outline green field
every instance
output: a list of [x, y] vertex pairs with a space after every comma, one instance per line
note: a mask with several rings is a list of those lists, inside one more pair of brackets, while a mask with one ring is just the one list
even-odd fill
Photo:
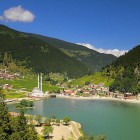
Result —
[[[4, 91], [6, 95], [6, 98], [17, 98], [26, 97], [26, 95], [27, 93], [32, 91], [34, 87], [37, 87], [37, 77], [25, 77], [27, 78], [20, 79], [8, 80], [4, 80], [0, 79], [0, 83], [3, 84], [9, 84], [13, 86], [14, 87], [10, 90], [6, 90]], [[53, 86], [48, 82], [43, 81], [43, 92], [49, 91], [53, 92], [59, 90], [59, 87], [57, 86]], [[22, 89], [24, 90], [19, 90]]]
[[[32, 90], [35, 86], [36, 88], [38, 83], [37, 82], [37, 77], [34, 78], [26, 78], [22, 79], [8, 80], [0, 80], [0, 83], [3, 84], [8, 84], [12, 85], [14, 89], [17, 89], [26, 88], [27, 91], [32, 91]], [[58, 86], [53, 86], [47, 82], [43, 81], [43, 91], [45, 92], [46, 91], [57, 90], [58, 88]]]
[[107, 86], [109, 86], [114, 80], [114, 79], [106, 77], [107, 76], [102, 76], [101, 72], [98, 72], [89, 76], [85, 76], [81, 78], [74, 80], [68, 84], [72, 85], [77, 86], [75, 85], [81, 86], [85, 85], [86, 81], [87, 82], [90, 84], [96, 84], [103, 83]]
[[10, 91], [8, 92], [4, 92], [6, 96], [6, 98], [9, 98], [7, 99], [12, 98], [18, 99], [16, 98], [22, 98], [26, 97], [26, 93], [24, 92], [16, 92]]

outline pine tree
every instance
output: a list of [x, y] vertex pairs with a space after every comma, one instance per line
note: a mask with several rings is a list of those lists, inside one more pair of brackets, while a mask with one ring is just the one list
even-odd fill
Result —
[[27, 122], [26, 118], [24, 114], [24, 112], [22, 109], [20, 115], [18, 118], [17, 133], [19, 133], [20, 137], [21, 137], [20, 140], [38, 140], [37, 133], [34, 126], [32, 124], [28, 125]]
[[38, 140], [37, 133], [35, 130], [35, 128], [32, 124], [28, 125], [27, 122], [26, 118], [24, 114], [24, 112], [22, 109], [20, 115], [18, 117], [14, 117], [10, 116], [8, 112], [8, 108], [5, 102], [4, 101], [5, 97], [1, 90], [0, 91], [0, 140]]
[[2, 95], [2, 91], [0, 89], [0, 140], [8, 140], [10, 136], [12, 133], [12, 131], [10, 123], [10, 117], [8, 113], [8, 108], [5, 102], [4, 101], [5, 97], [3, 93]]
[[28, 136], [28, 140], [38, 140], [37, 133], [34, 126], [31, 124], [30, 123], [29, 130], [27, 136]]
[[25, 111], [21, 110], [20, 115], [18, 117], [18, 124], [17, 129], [22, 139], [23, 140], [27, 140], [28, 127], [26, 118], [24, 114], [24, 112]]

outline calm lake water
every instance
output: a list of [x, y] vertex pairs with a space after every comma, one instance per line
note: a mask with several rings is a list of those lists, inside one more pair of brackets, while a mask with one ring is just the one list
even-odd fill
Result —
[[[102, 134], [106, 135], [108, 140], [140, 140], [140, 105], [137, 104], [125, 103], [117, 101], [95, 100], [82, 100], [66, 99], [54, 98], [52, 99], [48, 99], [37, 101], [35, 103], [35, 109], [29, 109], [25, 112], [28, 114], [32, 114], [35, 115], [40, 114], [47, 117], [50, 117], [54, 115], [59, 118], [63, 118], [65, 116], [69, 116], [71, 119], [81, 123], [82, 126], [85, 133], [89, 134], [98, 135]], [[14, 109], [14, 105], [9, 105], [10, 112], [11, 111], [17, 111]]]

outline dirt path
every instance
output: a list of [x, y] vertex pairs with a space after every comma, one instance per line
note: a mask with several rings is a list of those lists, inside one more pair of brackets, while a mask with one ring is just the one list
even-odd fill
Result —
[[82, 135], [79, 130], [81, 128], [80, 124], [77, 123], [73, 121], [71, 121], [71, 127], [73, 134], [77, 140], [81, 135], [82, 137]]

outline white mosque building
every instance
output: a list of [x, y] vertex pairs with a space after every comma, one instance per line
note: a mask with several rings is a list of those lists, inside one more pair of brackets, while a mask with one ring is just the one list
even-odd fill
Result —
[[42, 90], [42, 73], [40, 74], [38, 74], [38, 87], [35, 87], [32, 91], [31, 96], [34, 97], [44, 97], [44, 94]]

